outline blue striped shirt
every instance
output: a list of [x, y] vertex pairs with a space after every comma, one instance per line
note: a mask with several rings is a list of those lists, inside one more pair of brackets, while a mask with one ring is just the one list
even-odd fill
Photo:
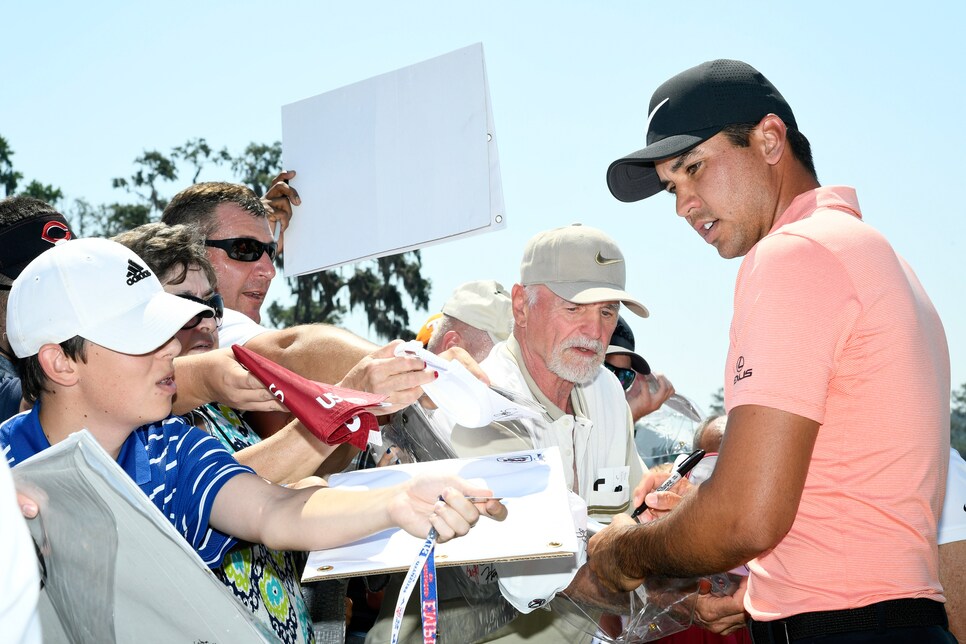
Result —
[[[209, 567], [219, 567], [226, 552], [237, 543], [234, 538], [208, 526], [214, 500], [221, 487], [235, 475], [254, 472], [251, 468], [239, 464], [217, 439], [189, 424], [181, 417], [172, 415], [161, 421], [135, 429], [122, 445], [117, 462], [197, 552]], [[51, 446], [39, 424], [39, 403], [30, 411], [19, 414], [0, 425], [0, 448], [10, 467]]]

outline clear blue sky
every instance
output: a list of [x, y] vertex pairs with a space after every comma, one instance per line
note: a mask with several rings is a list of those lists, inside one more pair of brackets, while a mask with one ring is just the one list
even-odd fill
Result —
[[[125, 199], [111, 189], [110, 178], [130, 174], [133, 160], [146, 149], [167, 150], [197, 136], [238, 153], [249, 141], [268, 142], [281, 139], [279, 106], [481, 41], [484, 47], [501, 161], [508, 225], [507, 230], [425, 250], [423, 273], [434, 281], [430, 311], [436, 311], [458, 283], [490, 277], [512, 285], [526, 239], [541, 230], [578, 221], [603, 229], [619, 240], [629, 261], [629, 289], [651, 308], [651, 319], [629, 318], [643, 356], [704, 408], [723, 379], [736, 261], [724, 261], [674, 214], [670, 196], [633, 204], [618, 203], [608, 192], [603, 176], [610, 161], [642, 146], [649, 94], [667, 77], [704, 60], [725, 56], [750, 61], [775, 83], [794, 108], [801, 130], [811, 139], [821, 182], [856, 186], [867, 222], [884, 232], [918, 273], [943, 319], [949, 339], [954, 386], [966, 380], [963, 217], [964, 73], [964, 3], [782, 2], [458, 2], [181, 2], [161, 2], [12, 3], [4, 8], [1, 48], [0, 132], [15, 150], [14, 164], [27, 177], [60, 186], [68, 196], [99, 203]], [[364, 324], [353, 318], [351, 328], [365, 335]]]

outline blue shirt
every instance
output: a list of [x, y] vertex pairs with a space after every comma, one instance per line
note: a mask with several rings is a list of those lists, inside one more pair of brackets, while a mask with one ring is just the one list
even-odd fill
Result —
[[[252, 469], [238, 463], [219, 441], [177, 416], [170, 416], [161, 421], [135, 429], [121, 447], [117, 462], [196, 551], [210, 568], [219, 566], [225, 554], [236, 542], [235, 538], [209, 527], [210, 512], [217, 494], [223, 485], [234, 476], [243, 473], [253, 473]], [[0, 425], [0, 449], [12, 468], [22, 461], [50, 447], [39, 421], [39, 401], [30, 411], [19, 414]]]
[[11, 361], [0, 353], [0, 421], [5, 420], [19, 413], [22, 395], [21, 382], [17, 370]]

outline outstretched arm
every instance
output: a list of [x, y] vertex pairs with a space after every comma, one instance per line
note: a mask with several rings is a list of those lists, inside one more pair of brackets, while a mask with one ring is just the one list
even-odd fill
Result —
[[223, 403], [237, 409], [252, 411], [276, 411], [285, 409], [263, 384], [236, 361], [230, 349], [220, 349], [202, 354], [174, 358], [175, 380], [178, 390], [173, 403], [173, 413], [182, 415], [200, 405], [215, 401]]
[[363, 491], [322, 488], [291, 489], [273, 485], [254, 475], [242, 474], [233, 477], [220, 489], [213, 505], [210, 522], [212, 527], [238, 538], [282, 550], [317, 550], [344, 544], [392, 527], [399, 527], [416, 536], [425, 537], [432, 526], [437, 530], [440, 542], [465, 534], [482, 514], [501, 521], [506, 515], [506, 508], [496, 500], [473, 505], [465, 496], [493, 496], [489, 490], [479, 488], [453, 476], [418, 476], [408, 482], [387, 488]]

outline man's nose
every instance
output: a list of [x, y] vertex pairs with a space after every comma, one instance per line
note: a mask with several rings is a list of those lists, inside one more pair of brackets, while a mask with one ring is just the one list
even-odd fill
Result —
[[267, 252], [262, 254], [260, 258], [256, 262], [256, 272], [260, 275], [266, 275], [269, 279], [273, 279], [276, 274], [274, 263]]
[[678, 188], [675, 194], [676, 200], [676, 206], [677, 214], [681, 217], [688, 218], [689, 222], [691, 221], [690, 216], [691, 211], [697, 208], [699, 204], [699, 200], [694, 192], [685, 188]]
[[201, 329], [209, 333], [213, 334], [217, 326], [216, 320], [213, 316], [204, 318], [203, 317], [197, 328]]
[[581, 321], [581, 332], [585, 335], [596, 339], [601, 337], [605, 322], [600, 313], [600, 312], [588, 306]]

